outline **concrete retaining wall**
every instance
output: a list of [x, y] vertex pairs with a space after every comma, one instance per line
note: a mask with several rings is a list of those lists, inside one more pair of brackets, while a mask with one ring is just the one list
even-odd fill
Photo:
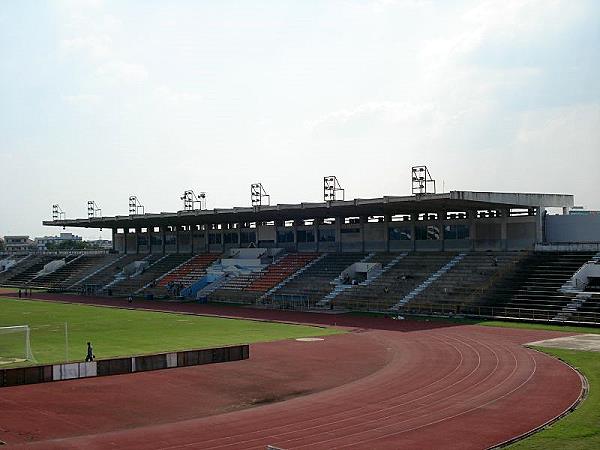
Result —
[[97, 360], [92, 362], [81, 362], [0, 369], [0, 387], [4, 387], [92, 377], [115, 375], [137, 372], [215, 363], [243, 360], [249, 358], [249, 345], [244, 345], [205, 349], [191, 350], [176, 352]]

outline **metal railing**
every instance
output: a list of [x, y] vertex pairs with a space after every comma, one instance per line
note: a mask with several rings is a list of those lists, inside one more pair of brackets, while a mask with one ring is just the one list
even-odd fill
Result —
[[[409, 304], [396, 311], [401, 315], [421, 315], [425, 316], [462, 317], [488, 319], [513, 319], [540, 322], [559, 323], [575, 323], [600, 325], [600, 313], [580, 311], [574, 311], [566, 314], [561, 310], [554, 310], [497, 306], [458, 304]], [[371, 301], [352, 300], [344, 302], [344, 308], [355, 311], [390, 313], [390, 304]], [[561, 319], [556, 318], [560, 313]]]

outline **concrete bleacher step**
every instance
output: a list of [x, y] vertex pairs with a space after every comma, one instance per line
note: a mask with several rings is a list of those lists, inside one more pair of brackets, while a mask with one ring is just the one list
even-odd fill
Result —
[[[382, 268], [372, 273], [370, 278], [361, 282], [356, 285], [346, 285], [337, 283], [335, 288], [318, 302], [315, 305], [319, 307], [326, 307], [333, 300], [343, 293], [353, 288], [360, 286], [367, 286], [371, 284], [385, 273], [391, 269], [402, 259], [408, 255], [408, 253], [404, 252], [394, 258]], [[368, 262], [377, 254], [371, 253], [364, 258], [359, 262]], [[342, 281], [339, 276], [335, 281]]]
[[257, 299], [257, 303], [260, 303], [277, 292], [280, 289], [293, 280], [299, 276], [307, 270], [322, 260], [328, 255], [328, 253], [324, 253], [319, 256], [292, 274], [272, 288], [266, 292]]
[[109, 267], [113, 265], [124, 259], [127, 255], [121, 255], [115, 260], [113, 260], [108, 263], [104, 265], [103, 265], [91, 273], [77, 281], [67, 288], [69, 290], [74, 289], [75, 287], [80, 285], [85, 281], [91, 278], [101, 272], [105, 270]]
[[468, 254], [466, 253], [460, 253], [445, 264], [434, 273], [430, 275], [430, 276], [411, 291], [389, 309], [395, 310], [399, 309], [408, 303], [435, 281], [457, 264]]
[[554, 316], [553, 320], [562, 321], [566, 321], [570, 319], [586, 302], [592, 295], [589, 293], [581, 292], [576, 295], [571, 302], [564, 306], [561, 311]]
[[[196, 256], [191, 256], [191, 257], [187, 259], [175, 267], [160, 276], [153, 281], [157, 283], [161, 280], [172, 273], [178, 270], [183, 266], [191, 262], [195, 257]], [[146, 286], [144, 288], [149, 286], [149, 285], [153, 283], [151, 282]]]
[[[121, 272], [116, 274], [113, 280], [104, 286], [101, 290], [105, 290], [111, 288], [116, 285], [120, 282], [131, 278], [135, 278], [136, 274], [130, 277], [128, 277]], [[149, 265], [146, 269], [147, 270], [153, 266], [157, 264], [169, 256], [170, 255], [164, 255]], [[148, 255], [141, 260], [146, 261], [152, 259], [154, 255]]]

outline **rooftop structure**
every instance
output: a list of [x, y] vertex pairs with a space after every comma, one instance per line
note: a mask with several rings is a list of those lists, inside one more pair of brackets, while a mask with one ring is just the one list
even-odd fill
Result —
[[140, 227], [167, 225], [204, 224], [238, 222], [256, 222], [370, 215], [390, 215], [441, 211], [519, 209], [558, 207], [569, 209], [574, 205], [573, 195], [557, 194], [507, 193], [459, 191], [452, 191], [444, 194], [427, 194], [412, 196], [386, 196], [381, 198], [292, 204], [278, 204], [273, 206], [220, 208], [209, 210], [184, 210], [176, 212], [166, 212], [135, 215], [44, 221], [43, 225], [93, 228]]
[[438, 194], [419, 194], [408, 196], [388, 196], [370, 199], [338, 200], [293, 204], [266, 205], [206, 210], [201, 209], [107, 217], [96, 217], [43, 221], [44, 225], [67, 227], [112, 228], [114, 250], [126, 253], [185, 253], [218, 252], [241, 246], [280, 247], [295, 251], [358, 251], [484, 249], [531, 248], [543, 239], [543, 220], [545, 208], [562, 208], [565, 214], [574, 204], [574, 196], [561, 194], [507, 193], [460, 191]]

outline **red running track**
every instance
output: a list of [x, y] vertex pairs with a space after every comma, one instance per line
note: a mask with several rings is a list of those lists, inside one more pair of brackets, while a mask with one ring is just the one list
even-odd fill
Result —
[[[287, 341], [268, 345], [288, 347], [277, 361], [266, 358], [262, 362], [259, 349], [257, 364], [271, 365], [303, 364], [303, 355], [329, 355], [306, 376], [317, 381], [321, 369], [328, 368], [326, 378], [346, 376], [343, 384], [318, 389], [315, 382], [314, 393], [279, 402], [236, 411], [174, 421], [162, 420], [160, 410], [146, 420], [148, 424], [129, 428], [115, 420], [113, 431], [75, 435], [45, 441], [43, 433], [33, 445], [42, 448], [145, 448], [264, 449], [268, 444], [285, 449], [316, 448], [445, 448], [476, 449], [489, 447], [535, 428], [567, 410], [580, 396], [582, 385], [578, 373], [557, 360], [523, 347], [522, 343], [559, 335], [554, 333], [473, 326], [456, 326], [355, 317], [349, 316], [335, 321], [362, 328], [364, 332], [330, 337], [321, 342], [299, 343]], [[275, 319], [315, 322], [334, 320], [324, 316], [238, 309], [222, 309], [228, 314], [255, 316], [267, 313]], [[135, 374], [127, 377], [148, 388], [153, 386], [150, 374]], [[60, 413], [48, 407], [42, 393], [37, 391], [38, 409], [49, 415]], [[162, 377], [175, 381], [183, 377], [179, 369], [160, 371]], [[366, 351], [380, 356], [369, 362], [353, 357]], [[227, 381], [228, 364], [212, 366]], [[79, 380], [75, 382], [50, 383], [44, 388], [75, 383], [94, 383], [98, 380]], [[244, 378], [244, 365], [236, 365], [235, 378]], [[116, 408], [111, 403], [103, 406], [89, 405], [92, 411], [97, 408]], [[186, 393], [186, 383], [180, 383], [177, 390]], [[179, 305], [214, 312], [194, 305]], [[334, 343], [337, 349], [331, 359], [331, 347]], [[264, 381], [259, 378], [254, 383], [264, 386]], [[347, 377], [354, 372], [363, 374], [357, 377]], [[186, 403], [182, 401], [181, 410], [187, 410]], [[199, 374], [209, 367], [198, 367]], [[32, 387], [18, 387], [25, 392]], [[343, 352], [340, 343], [348, 345]], [[137, 307], [148, 306], [138, 302]]]

